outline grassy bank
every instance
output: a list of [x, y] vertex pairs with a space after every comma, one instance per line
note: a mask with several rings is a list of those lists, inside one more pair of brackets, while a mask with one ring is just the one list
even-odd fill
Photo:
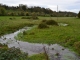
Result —
[[37, 55], [33, 55], [27, 58], [30, 60], [46, 60], [46, 58], [44, 54], [35, 54]]
[[26, 26], [29, 26], [36, 23], [34, 23], [35, 21], [27, 19], [20, 19], [23, 17], [13, 16], [0, 16], [0, 36], [5, 34], [13, 32], [17, 30]]
[[[21, 34], [18, 34], [18, 39], [20, 39], [20, 40], [29, 42], [34, 43], [43, 43], [52, 44], [57, 43], [69, 48], [72, 49], [76, 50], [78, 53], [79, 55], [80, 51], [79, 53], [80, 49], [79, 50], [80, 47], [79, 48], [80, 45], [79, 43], [80, 39], [80, 30], [79, 32], [80, 28], [79, 27], [80, 23], [80, 19], [74, 18], [68, 17], [70, 18], [64, 17], [59, 17], [59, 20], [56, 20], [56, 18], [49, 18], [47, 17], [43, 18], [42, 16], [41, 20], [46, 19], [53, 19], [57, 21], [59, 23], [66, 23], [70, 25], [63, 27], [65, 26], [49, 26], [49, 28], [41, 29], [38, 28], [38, 27], [31, 29], [33, 30], [27, 31], [23, 34], [19, 33]], [[77, 46], [78, 44], [79, 46]]]

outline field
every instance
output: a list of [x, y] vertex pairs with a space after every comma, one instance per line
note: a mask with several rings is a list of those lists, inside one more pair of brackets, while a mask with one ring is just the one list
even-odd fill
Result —
[[[70, 49], [76, 51], [79, 55], [80, 53], [80, 48], [79, 50], [80, 46], [80, 26], [79, 28], [80, 24], [80, 19], [79, 19], [75, 17], [58, 17], [58, 19], [57, 21], [57, 17], [38, 17], [40, 18], [36, 20], [28, 19], [22, 19], [21, 20], [22, 16], [18, 17], [20, 16], [12, 16], [14, 17], [10, 16], [0, 16], [0, 36], [1, 36], [5, 34], [11, 33], [17, 30], [26, 26], [29, 26], [36, 25], [36, 27], [28, 31], [25, 31], [24, 34], [19, 33], [17, 39], [24, 41], [30, 42], [33, 43], [43, 43], [52, 44], [57, 43], [63, 46], [70, 48]], [[65, 23], [69, 25], [67, 26], [58, 26], [50, 25], [49, 28], [40, 29], [38, 28], [38, 24], [43, 20], [47, 19], [45, 20], [52, 20], [50, 19], [54, 20], [59, 23]]]
[[24, 19], [20, 19], [23, 17], [13, 16], [0, 16], [0, 36], [5, 34], [13, 32], [17, 30], [26, 26], [30, 26], [34, 24], [33, 23], [36, 21], [32, 21], [31, 23], [31, 20], [26, 19], [28, 20]]
[[80, 19], [79, 19], [75, 17], [60, 17], [59, 16], [58, 21], [56, 17], [40, 17], [40, 19], [39, 24], [40, 22], [40, 21], [45, 19], [48, 20], [52, 19], [58, 22], [59, 23], [65, 23], [69, 25], [67, 26], [49, 26], [49, 28], [41, 29], [38, 28], [38, 26], [32, 29], [32, 30], [27, 31], [26, 30], [24, 34], [19, 33], [18, 35], [18, 39], [20, 39], [20, 40], [29, 42], [34, 43], [43, 43], [52, 44], [57, 43], [63, 46], [70, 48], [72, 50], [74, 50], [78, 51], [78, 54], [80, 53], [79, 51], [80, 51], [79, 47], [80, 49], [79, 45], [80, 47], [80, 30], [79, 32], [80, 28], [79, 27], [80, 23]]

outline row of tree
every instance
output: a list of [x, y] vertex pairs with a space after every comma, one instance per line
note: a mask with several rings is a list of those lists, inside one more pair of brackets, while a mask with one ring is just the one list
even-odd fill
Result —
[[10, 15], [11, 16], [16, 16], [14, 15], [19, 16], [31, 16], [32, 14], [36, 14], [38, 16], [50, 16], [57, 17], [55, 16], [66, 17], [72, 17], [77, 16], [77, 14], [72, 12], [60, 11], [59, 12], [53, 11], [51, 9], [37, 6], [30, 6], [30, 7], [26, 5], [20, 4], [18, 5], [20, 6], [10, 6], [2, 4], [0, 4], [0, 16]]

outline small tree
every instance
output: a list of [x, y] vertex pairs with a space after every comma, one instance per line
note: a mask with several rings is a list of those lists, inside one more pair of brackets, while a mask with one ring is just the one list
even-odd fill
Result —
[[78, 17], [79, 19], [80, 17], [80, 12], [79, 10]]
[[6, 11], [5, 8], [1, 7], [0, 8], [0, 15], [2, 16], [6, 15]]

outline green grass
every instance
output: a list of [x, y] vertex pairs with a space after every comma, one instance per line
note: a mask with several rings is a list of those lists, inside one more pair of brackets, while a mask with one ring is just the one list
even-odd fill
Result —
[[37, 55], [33, 55], [28, 58], [30, 60], [46, 60], [45, 57], [45, 55], [43, 54], [35, 54]]
[[[36, 27], [31, 30], [25, 32], [27, 33], [23, 34], [24, 35], [20, 34], [22, 33], [18, 34], [18, 39], [20, 39], [20, 40], [29, 42], [34, 43], [43, 43], [52, 44], [57, 43], [62, 45], [71, 49], [75, 49], [74, 44], [76, 42], [80, 41], [80, 19], [72, 17], [67, 17], [69, 18], [65, 17], [59, 17], [58, 20], [54, 17], [51, 18], [47, 17], [41, 17], [40, 16], [41, 20], [45, 19], [49, 20], [47, 19], [53, 19], [59, 23], [65, 23], [69, 24], [69, 25], [65, 27], [63, 26], [49, 26], [49, 28], [43, 29], [39, 29]], [[22, 35], [22, 37], [20, 36]]]
[[[25, 32], [25, 34], [21, 35], [23, 34], [19, 33], [17, 38], [20, 40], [29, 42], [34, 43], [43, 43], [52, 44], [57, 43], [72, 49], [76, 49], [74, 47], [74, 43], [80, 41], [80, 19], [79, 19], [75, 17], [60, 17], [59, 16], [58, 21], [56, 17], [39, 17], [39, 19], [37, 20], [25, 19], [21, 19], [21, 16], [0, 16], [0, 36], [4, 35], [5, 34], [13, 32], [19, 29], [25, 27], [23, 26], [27, 26], [31, 24], [38, 25], [42, 20], [46, 19], [47, 20], [51, 20], [52, 19], [58, 22], [59, 23], [66, 23], [70, 25], [65, 27], [63, 26], [49, 26], [49, 28], [43, 29], [39, 29], [36, 27], [31, 30]], [[12, 18], [14, 19], [9, 19]]]
[[[63, 41], [63, 45], [65, 41], [69, 39], [73, 40], [71, 39], [75, 40], [79, 40], [80, 36], [79, 33], [80, 35], [80, 30], [79, 32], [80, 28], [79, 29], [80, 22], [79, 24], [80, 20], [79, 19], [73, 18], [72, 19], [70, 18], [67, 19], [59, 19], [58, 22], [61, 22], [69, 24], [70, 25], [65, 27], [63, 26], [50, 26], [50, 28], [42, 29], [38, 29], [37, 27], [32, 29], [33, 30], [27, 31], [25, 32], [28, 33], [22, 36], [24, 37], [21, 37], [21, 40], [24, 41], [32, 42], [35, 43], [33, 42], [38, 43], [53, 43], [51, 44], [56, 43], [61, 43], [61, 45]], [[29, 34], [31, 33], [35, 33], [33, 35]]]
[[[36, 24], [34, 23], [38, 20], [35, 21], [35, 20], [21, 19], [21, 17], [17, 16], [16, 16], [0, 16], [0, 36], [5, 34], [13, 32], [17, 30], [26, 26], [28, 26], [32, 24]], [[10, 19], [11, 18], [13, 19]]]

